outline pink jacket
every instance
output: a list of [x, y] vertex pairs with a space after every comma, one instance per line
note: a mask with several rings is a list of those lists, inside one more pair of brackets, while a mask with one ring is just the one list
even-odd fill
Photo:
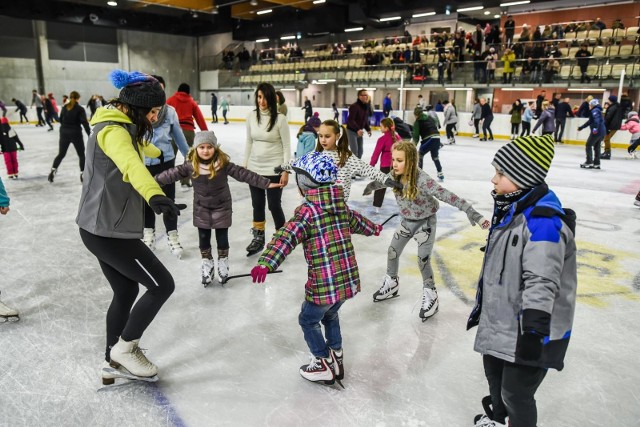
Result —
[[620, 129], [621, 130], [628, 130], [632, 135], [632, 139], [634, 140], [640, 138], [640, 122], [637, 115], [631, 119], [627, 120], [627, 122], [622, 125]]
[[380, 167], [391, 167], [392, 163], [392, 159], [391, 148], [394, 143], [401, 140], [401, 138], [398, 134], [394, 132], [394, 137], [393, 139], [390, 132], [386, 132], [378, 139], [377, 143], [371, 158], [370, 165], [375, 166], [379, 158], [380, 162]]

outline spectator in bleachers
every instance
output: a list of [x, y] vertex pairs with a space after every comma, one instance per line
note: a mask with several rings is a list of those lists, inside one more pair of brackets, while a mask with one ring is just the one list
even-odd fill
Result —
[[244, 47], [243, 46], [243, 50], [237, 54], [238, 59], [241, 70], [245, 70], [249, 68], [251, 61], [251, 55], [248, 50]]
[[419, 46], [421, 44], [422, 40], [420, 36], [416, 36], [413, 41], [412, 44], [414, 46]]
[[600, 17], [598, 17], [591, 27], [592, 30], [601, 30], [606, 29], [606, 24], [602, 21]]
[[524, 48], [523, 44], [518, 42], [518, 43], [513, 44], [511, 48], [516, 57], [517, 60], [522, 60], [524, 57]]
[[405, 30], [404, 32], [404, 36], [402, 42], [403, 43], [407, 44], [411, 44], [412, 40], [412, 37], [409, 31]]
[[516, 24], [512, 16], [513, 15], [508, 15], [506, 20], [504, 24], [504, 41], [507, 46], [509, 46], [513, 43], [515, 31], [515, 28]]
[[443, 52], [438, 54], [437, 69], [437, 78], [438, 84], [444, 84], [444, 72], [447, 64], [447, 60], [446, 53]]
[[453, 74], [453, 67], [456, 60], [456, 57], [453, 51], [446, 51], [446, 68], [447, 80], [450, 84], [452, 81], [453, 77], [452, 72]]
[[577, 23], [575, 28], [575, 32], [587, 31], [588, 28], [587, 23], [586, 21], [582, 21]]
[[538, 42], [542, 41], [542, 33], [540, 29], [540, 26], [537, 26], [536, 29], [533, 34], [532, 39], [533, 42]]
[[251, 55], [251, 59], [252, 65], [258, 64], [257, 63], [258, 59], [258, 55], [257, 51], [254, 46], [254, 48], [252, 50]]
[[554, 83], [554, 76], [559, 73], [561, 67], [560, 62], [551, 55], [545, 60], [543, 72], [543, 83]]
[[474, 63], [474, 81], [480, 83], [486, 82], [486, 65], [484, 61], [484, 57], [479, 49], [474, 51], [473, 59]]
[[419, 50], [418, 46], [414, 45], [413, 48], [410, 60], [410, 63], [416, 64], [421, 62], [421, 58], [420, 49]]
[[512, 76], [515, 71], [515, 63], [516, 57], [514, 53], [508, 48], [506, 48], [501, 58], [503, 62], [503, 83], [512, 83]]
[[620, 18], [619, 18], [615, 20], [612, 25], [612, 29], [625, 29], [625, 27], [623, 23]]
[[391, 63], [393, 64], [397, 64], [401, 62], [402, 52], [400, 49], [400, 47], [395, 47], [397, 48], [393, 51], [392, 56]]
[[519, 42], [524, 43], [522, 42], [527, 42], [531, 41], [531, 34], [529, 29], [529, 25], [523, 24], [522, 31], [519, 38]]
[[584, 83], [585, 79], [589, 83], [591, 82], [591, 78], [587, 75], [587, 71], [590, 59], [592, 55], [591, 52], [589, 52], [587, 44], [582, 44], [579, 50], [576, 52], [575, 57], [577, 60], [578, 65], [580, 69], [581, 74], [581, 78], [580, 83]]
[[496, 52], [494, 47], [491, 47], [488, 53], [485, 58], [486, 63], [487, 75], [487, 82], [495, 82], [495, 73], [498, 56]]
[[411, 50], [408, 44], [406, 46], [402, 55], [402, 58], [401, 62], [406, 63], [404, 64], [410, 63], [411, 57]]
[[546, 25], [541, 35], [541, 39], [544, 40], [548, 40], [552, 39], [552, 28], [550, 25]]
[[593, 99], [594, 99], [593, 96], [589, 95], [583, 102], [579, 108], [575, 116], [581, 118], [588, 118], [590, 114], [589, 102]]
[[483, 51], [483, 49], [484, 33], [480, 24], [477, 24], [475, 30], [472, 34], [472, 38], [471, 38], [473, 45], [473, 49], [479, 51]]
[[363, 89], [358, 91], [358, 100], [350, 106], [347, 121], [347, 135], [351, 151], [359, 158], [362, 158], [363, 152], [363, 129], [367, 131], [368, 136], [371, 137], [371, 131], [369, 122], [368, 107], [369, 97], [367, 91]]
[[528, 57], [526, 61], [523, 63], [520, 77], [520, 81], [524, 83], [525, 82], [536, 82], [536, 73], [537, 65], [535, 61], [534, 61], [532, 57]]
[[565, 33], [570, 33], [575, 32], [578, 25], [576, 21], [574, 20], [575, 21], [571, 21], [570, 23], [566, 25], [564, 29]]
[[453, 47], [456, 59], [456, 61], [461, 63], [456, 65], [456, 68], [461, 68], [463, 64], [460, 62], [464, 61], [464, 36], [459, 32], [454, 36]]
[[555, 139], [554, 137], [556, 143], [563, 143], [562, 138], [563, 134], [566, 124], [566, 119], [569, 117], [575, 117], [571, 106], [569, 103], [570, 99], [566, 98], [560, 102], [556, 105], [555, 120], [555, 128], [556, 126], [555, 135]]
[[345, 47], [345, 54], [349, 54], [353, 53], [351, 42], [350, 39]]

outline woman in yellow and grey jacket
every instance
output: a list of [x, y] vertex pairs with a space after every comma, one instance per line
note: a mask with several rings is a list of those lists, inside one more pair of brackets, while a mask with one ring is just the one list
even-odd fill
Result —
[[[76, 222], [80, 228], [80, 235], [84, 244], [98, 259], [102, 271], [113, 290], [114, 296], [107, 313], [107, 344], [102, 373], [103, 384], [112, 384], [115, 378], [122, 377], [152, 381], [157, 379], [157, 367], [147, 359], [137, 345], [143, 333], [175, 288], [172, 276], [146, 245], [141, 241], [144, 224], [144, 204], [148, 203], [157, 214], [179, 215], [179, 209], [163, 192], [144, 165], [143, 156], [160, 157], [161, 151], [149, 143], [152, 133], [152, 125], [165, 101], [165, 94], [157, 80], [147, 74], [117, 70], [111, 73], [111, 81], [121, 91], [118, 98], [112, 101], [104, 108], [99, 108], [91, 119], [92, 131], [88, 141], [82, 193]], [[138, 284], [145, 286], [148, 291], [136, 302]]]

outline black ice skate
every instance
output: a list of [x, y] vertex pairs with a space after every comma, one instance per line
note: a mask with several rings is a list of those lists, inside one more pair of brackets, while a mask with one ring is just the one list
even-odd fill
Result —
[[389, 275], [385, 275], [383, 279], [383, 283], [379, 290], [374, 293], [373, 297], [373, 301], [376, 302], [382, 301], [398, 297], [399, 285], [399, 278], [391, 278]]
[[247, 253], [247, 256], [251, 256], [260, 252], [263, 250], [265, 243], [265, 231], [252, 228], [251, 233], [253, 234], [253, 238], [249, 245], [248, 245], [246, 249]]

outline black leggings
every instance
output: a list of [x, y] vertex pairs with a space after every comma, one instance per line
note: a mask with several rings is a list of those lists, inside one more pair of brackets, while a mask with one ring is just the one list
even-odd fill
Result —
[[446, 135], [449, 140], [454, 139], [453, 127], [454, 129], [456, 125], [457, 124], [453, 123], [451, 124], [446, 124], [445, 131], [446, 129]]
[[[229, 249], [228, 228], [221, 228], [215, 229], [216, 241], [218, 250], [224, 250]], [[211, 229], [198, 228], [199, 242], [199, 249], [202, 251], [211, 248], [211, 236], [212, 234]]]
[[419, 168], [422, 169], [423, 167], [423, 159], [427, 152], [429, 152], [434, 163], [436, 167], [437, 172], [442, 172], [442, 168], [441, 164], [439, 160], [440, 138], [438, 137], [432, 137], [426, 139], [422, 141], [419, 147]]
[[[283, 211], [281, 202], [282, 192], [281, 188], [264, 189], [259, 187], [249, 186], [251, 196], [253, 211], [253, 222], [263, 222], [266, 220], [265, 209], [265, 192], [266, 194], [266, 202], [273, 218], [276, 231], [284, 225], [285, 221], [285, 216]], [[270, 176], [265, 176], [272, 183], [277, 183], [281, 180], [279, 175], [274, 175]]]
[[[117, 343], [119, 337], [126, 341], [136, 340], [140, 338], [163, 305], [173, 292], [175, 288], [174, 280], [169, 272], [155, 255], [141, 240], [109, 238], [95, 235], [80, 228], [80, 235], [84, 244], [90, 252], [96, 256], [100, 266], [114, 293], [112, 301], [107, 312], [106, 321], [107, 340], [106, 345], [105, 360], [110, 361], [110, 348]], [[146, 287], [148, 291], [135, 303], [139, 290], [139, 283]]]
[[511, 134], [517, 136], [519, 132], [519, 128], [520, 124], [518, 123], [512, 123], [511, 126]]
[[29, 121], [29, 120], [26, 114], [26, 112], [21, 111], [19, 112], [20, 118], [20, 123], [22, 123], [23, 116], [27, 124]]
[[479, 134], [479, 125], [480, 119], [473, 119], [473, 123], [475, 128], [475, 134]]
[[530, 135], [531, 129], [531, 123], [529, 122], [523, 121], [522, 124], [522, 131], [521, 136]]
[[52, 167], [53, 168], [57, 169], [66, 155], [68, 149], [70, 144], [73, 144], [79, 159], [80, 172], [84, 170], [85, 160], [85, 150], [84, 143], [81, 131], [68, 132], [61, 129], [59, 141], [59, 150], [58, 154], [54, 160]]
[[493, 117], [488, 117], [484, 119], [482, 127], [482, 130], [484, 138], [487, 138], [487, 130], [490, 138], [493, 139], [493, 135], [492, 131], [490, 127], [492, 122], [494, 118]]
[[[376, 207], [380, 208], [382, 206], [384, 199], [386, 191], [386, 187], [378, 190], [377, 189], [374, 193], [373, 202], [373, 206]], [[389, 173], [391, 169], [391, 167], [380, 167], [380, 171], [385, 174]]]
[[[147, 168], [151, 175], [154, 176], [166, 170], [173, 168], [175, 164], [175, 158], [168, 161], [166, 161], [162, 164], [147, 166]], [[145, 228], [155, 228], [156, 218], [156, 214], [147, 203], [145, 203], [144, 218], [145, 218], [144, 223]], [[177, 217], [172, 217], [164, 213], [163, 217], [163, 221], [167, 232], [177, 230]], [[175, 183], [160, 186], [166, 196], [172, 200], [175, 200]]]

